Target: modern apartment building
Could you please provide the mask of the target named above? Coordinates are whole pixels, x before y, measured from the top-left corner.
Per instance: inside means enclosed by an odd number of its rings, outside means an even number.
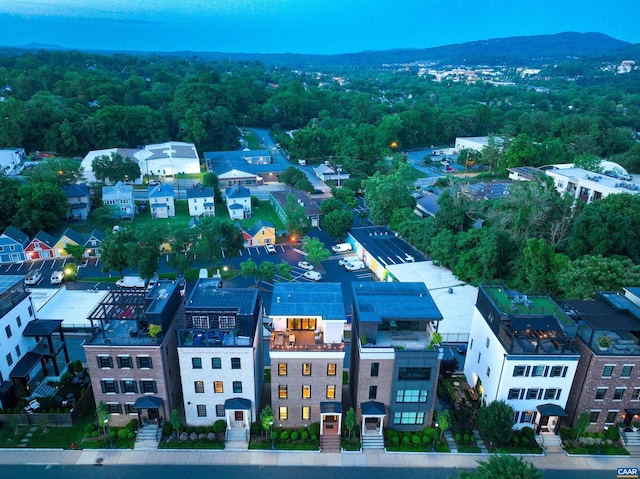
[[[575,344],[577,325],[571,317],[558,303],[548,296],[528,297],[501,284],[480,286],[473,317],[464,372],[469,385],[474,388],[480,399],[487,403],[497,400],[504,400],[515,409],[514,427],[518,429],[527,426],[539,432],[556,434],[558,430],[559,420],[567,416],[566,407],[580,356]]]
[[[263,382],[262,306],[258,289],[248,289],[220,288],[220,280],[215,278],[203,278],[198,280],[186,303],[184,316],[176,326],[183,399],[186,423],[191,426],[208,426],[220,419],[225,419],[228,431],[243,432],[244,438],[248,437],[251,423],[256,421]]]
[[[350,390],[361,426],[362,437],[382,435],[384,425],[404,431],[419,430],[432,423],[437,384],[442,353],[438,348],[431,346],[432,335],[443,318],[424,283],[373,282],[353,283],[353,315],[350,372]]]
[[[120,288],[110,291],[89,317],[95,333],[83,343],[96,403],[103,401],[111,415],[113,425],[125,424],[133,417],[152,422],[168,419],[171,410],[179,408],[181,404],[180,382],[174,326],[182,301],[179,282],[160,279],[148,292],[137,288]],[[162,330],[156,335],[154,331],[159,325]]]
[[[640,335],[640,288],[627,288],[624,294],[616,292],[600,292],[594,300],[576,300],[566,301],[579,324],[576,345],[576,349],[581,355],[572,390],[567,403],[568,419],[572,425],[581,413],[588,412],[590,419],[590,430],[601,431],[604,426],[622,421],[629,425],[640,420]],[[603,337],[609,337],[606,341],[598,340]]]
[[[346,315],[341,288],[339,283],[275,283],[270,311],[273,330],[270,343],[271,383],[271,404],[274,415],[274,425],[281,427],[303,427],[319,421],[321,435],[339,435],[341,431],[342,409],[342,381],[345,350],[343,336]]]

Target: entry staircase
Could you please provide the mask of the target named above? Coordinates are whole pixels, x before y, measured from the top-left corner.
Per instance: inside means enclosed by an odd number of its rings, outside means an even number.
[[[247,436],[248,432],[245,428],[231,428],[227,430],[225,438],[225,450],[238,451],[244,451],[248,450],[248,440]]]
[[[384,437],[381,435],[375,434],[377,435],[364,435],[361,439],[362,449],[384,449]]]
[[[134,450],[156,450],[158,446],[161,433],[161,430],[157,424],[153,423],[149,423],[139,428],[136,436],[136,440],[134,446]]]
[[[340,435],[331,435],[325,434],[320,436],[320,445],[322,453],[341,453],[341,439]]]

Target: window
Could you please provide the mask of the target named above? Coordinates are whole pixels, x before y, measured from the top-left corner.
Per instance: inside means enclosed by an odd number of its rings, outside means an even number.
[[[597,423],[600,411],[590,411],[589,414],[589,419],[590,423]]]
[[[631,376],[632,368],[633,370],[633,365],[624,365],[621,373],[621,377],[624,378],[628,378]]]
[[[20,359],[21,354],[21,350],[19,345],[16,345],[15,348],[16,354],[18,359],[19,357]]]
[[[615,388],[613,400],[616,401],[621,401],[624,395],[626,388]]]
[[[121,414],[121,408],[120,404],[116,403],[107,403],[107,409],[110,414]]]
[[[116,381],[112,379],[106,379],[108,380],[103,380],[100,382],[101,384],[102,393],[118,393],[118,385]]]
[[[97,356],[97,361],[99,369],[100,368],[112,368],[113,366],[112,362],[112,358],[109,356]]]
[[[327,385],[326,390],[326,398],[329,399],[335,399],[335,395],[336,387],[335,385]]]
[[[528,389],[526,397],[526,399],[537,399],[538,394],[540,390],[537,388],[530,388],[532,389]]]
[[[309,385],[303,385],[302,388],[302,399],[310,399],[311,397],[311,386]]]
[[[535,366],[532,368],[531,375],[533,377],[541,377],[544,375],[544,371],[545,367],[543,366]]]
[[[152,362],[151,357],[147,356],[141,356],[136,358],[137,362],[137,367],[141,369],[151,369],[152,367]]]
[[[371,377],[378,377],[379,371],[379,364],[378,362],[374,362],[372,363],[371,364]]]
[[[397,390],[396,395],[396,402],[401,403],[409,403],[426,402],[427,398],[427,390]]]
[[[308,406],[303,406],[302,409],[302,420],[310,420],[310,407]]]
[[[303,363],[302,366],[302,375],[308,376],[311,375],[311,364],[309,363]]]
[[[487,367],[487,369],[486,374],[488,378],[490,375],[490,371],[491,373],[490,367]]]
[[[31,306],[28,306],[28,312],[30,317],[33,317],[33,310]]]
[[[617,415],[619,411],[609,411],[607,414],[605,422],[605,424],[614,424],[616,420]]]
[[[473,337],[470,342],[469,350],[470,348],[470,351],[473,347]]]
[[[281,376],[287,376],[287,363],[279,363],[278,366],[278,375]]]
[[[316,330],[316,318],[288,318],[287,321],[287,329],[294,330],[306,330],[311,331]]]
[[[234,393],[238,394],[243,392],[242,383],[241,381],[233,381],[233,393]]]
[[[129,368],[127,369],[133,368],[133,362],[131,357],[129,356],[118,356],[117,358],[117,362],[118,368]]]
[[[221,369],[221,358],[217,357],[213,357],[212,360],[212,369]]]
[[[6,355],[6,359],[8,366],[11,366],[13,363],[13,359],[11,353],[9,353]]]
[[[337,373],[337,364],[335,363],[328,363],[327,368],[327,376],[335,376]]]
[[[221,381],[214,381],[214,392],[217,393],[223,393],[223,382]]]
[[[141,380],[140,383],[140,387],[141,393],[147,394],[150,393],[156,393],[157,391],[156,381],[150,380]]]
[[[287,399],[288,397],[287,385],[279,385],[278,388],[279,393],[279,398],[282,399]]]
[[[394,424],[423,424],[424,420],[424,412],[396,412],[394,415]]]
[[[508,397],[509,400],[519,399],[520,393],[521,390],[518,388],[513,388],[509,390]]]
[[[489,348],[490,343],[490,339],[491,338],[487,337],[486,342],[486,348]]]
[[[516,377],[521,377],[525,376],[526,368],[525,366],[515,366],[514,369],[513,376]]]
[[[544,395],[544,399],[549,400],[555,400],[559,399],[561,393],[561,389],[551,388],[550,389],[546,389]]]
[[[375,386],[369,386],[369,399],[372,400],[376,399],[377,397],[377,386],[373,385]]]
[[[596,393],[595,400],[604,400],[607,390],[607,388],[598,388]]]
[[[479,352],[478,354],[477,363],[479,363],[481,359],[481,354],[483,353]]]
[[[606,365],[603,370],[602,377],[611,377],[613,372],[614,366],[615,365]]]
[[[137,393],[137,385],[135,381],[130,379],[128,380],[122,380],[121,383],[121,388],[123,393]]]
[[[524,411],[522,414],[520,421],[522,423],[529,423],[533,422],[534,418],[533,411]]]
[[[231,369],[241,369],[241,358],[240,358],[234,357],[236,358],[231,358]]]
[[[137,410],[134,406],[134,403],[126,403],[124,409],[125,414],[137,414]]]
[[[233,316],[220,316],[218,319],[219,324],[219,328],[235,328],[236,326],[236,318]]]
[[[430,380],[431,368],[409,367],[400,367],[398,376],[399,380],[408,380],[406,381],[415,380]]]
[[[194,384],[195,393],[204,393],[204,382],[202,381],[195,381]]]
[[[224,417],[225,415],[225,411],[224,404],[219,404],[217,405],[216,406],[216,417]]]
[[[12,333],[10,325],[8,325],[5,327],[5,331],[8,339],[12,337]]]
[[[22,321],[20,316],[17,316],[16,320],[18,328],[20,328],[22,324]]]
[[[640,388],[634,388],[632,394],[631,401],[639,401],[640,399]]]
[[[550,373],[550,377],[566,377],[568,367],[564,366],[553,366]]]
[[[200,357],[193,357],[192,360],[192,369],[202,369],[202,361]]]
[[[288,409],[286,406],[283,406],[279,407],[279,419],[282,420],[287,420],[288,418]]]
[[[196,406],[197,412],[197,417],[206,417],[207,415],[206,409],[206,405],[198,405]]]

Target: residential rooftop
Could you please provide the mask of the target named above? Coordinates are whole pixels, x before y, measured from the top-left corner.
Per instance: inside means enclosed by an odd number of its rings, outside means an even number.
[[[343,301],[341,284],[337,283],[275,283],[273,292],[270,312],[270,316],[309,317],[320,317],[324,320],[339,320],[346,321],[346,313]]]

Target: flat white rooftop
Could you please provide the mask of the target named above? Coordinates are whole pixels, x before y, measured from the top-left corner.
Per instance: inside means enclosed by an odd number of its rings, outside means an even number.
[[[52,319],[63,320],[62,326],[65,328],[81,328],[90,327],[90,322],[87,318],[90,314],[104,298],[108,292],[103,290],[68,290],[64,287],[59,289],[37,289],[38,299],[34,298],[34,303],[37,309],[37,317],[40,319]],[[44,302],[45,293],[40,294],[41,291],[45,291],[54,292]],[[32,289],[32,297],[35,290]]]

